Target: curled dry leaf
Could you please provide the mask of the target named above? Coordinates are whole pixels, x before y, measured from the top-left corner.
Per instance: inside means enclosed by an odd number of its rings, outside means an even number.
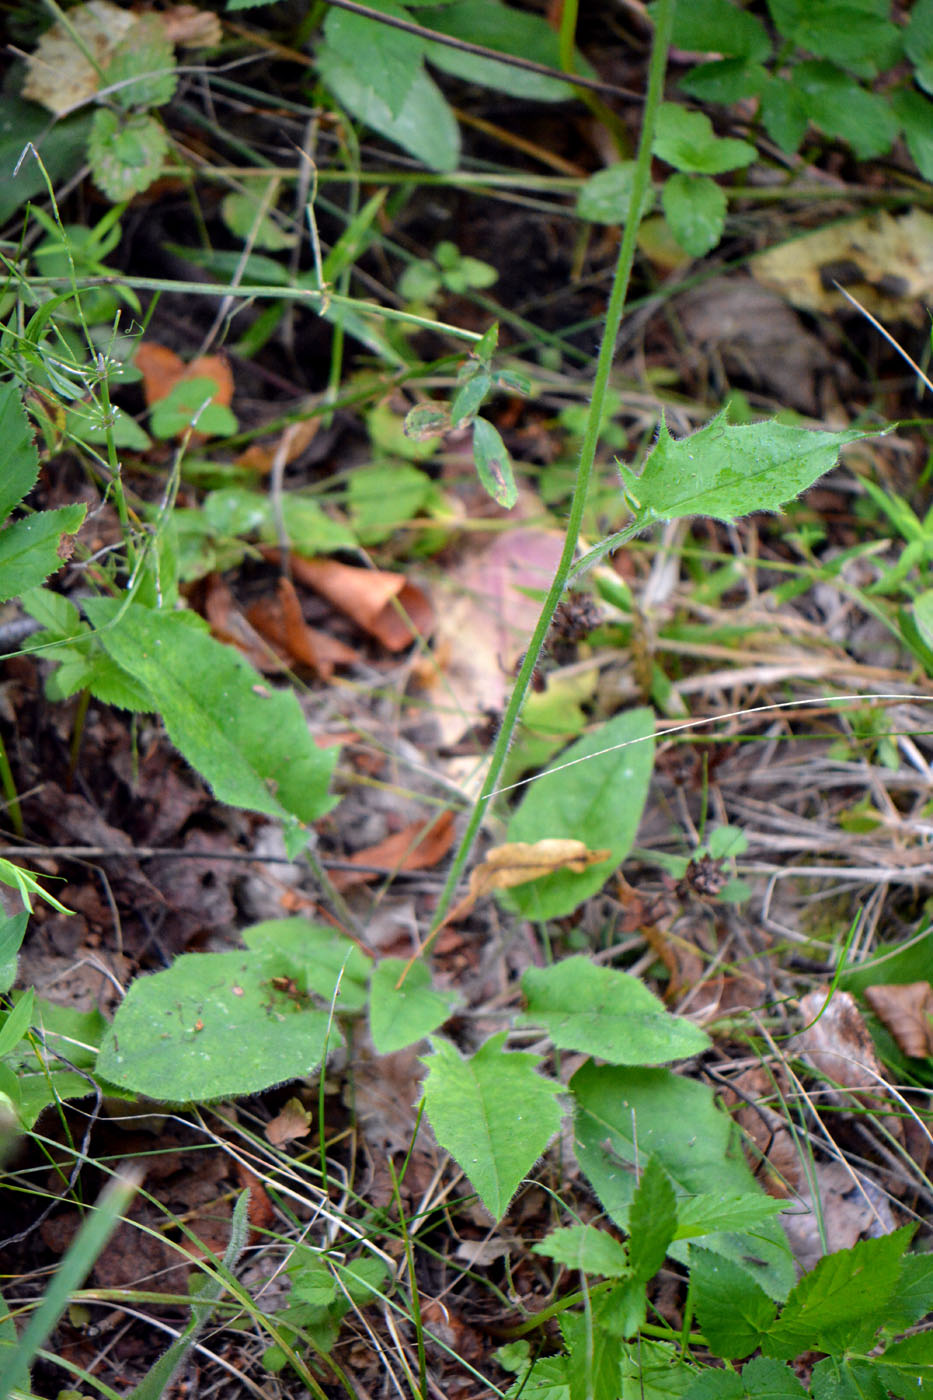
[[[281,1146],[296,1139],[307,1136],[311,1129],[312,1116],[296,1097],[292,1097],[272,1120],[266,1125],[265,1134],[267,1140],[275,1146]]]
[[[933,989],[928,981],[897,985],[876,985],[865,988],[865,998],[871,1008],[891,1033],[901,1050],[910,1057],[923,1058],[933,1056]]]
[[[298,596],[290,580],[284,577],[278,580],[276,597],[268,595],[258,600],[247,609],[247,618],[252,628],[265,639],[274,652],[290,665],[298,664],[314,669],[323,680],[330,680],[337,665],[352,665],[359,661],[359,656],[353,649],[326,633],[311,627],[305,621]]]
[[[582,841],[562,838],[548,838],[532,843],[508,843],[490,850],[483,862],[471,872],[468,897],[475,900],[495,890],[514,887],[560,870],[581,873],[591,866],[607,859],[612,854],[609,850],[590,851]]]
[[[418,636],[425,637],[433,628],[433,611],[424,593],[400,574],[349,566],[330,559],[308,559],[292,553],[291,562],[293,577],[313,589],[355,622],[391,652],[405,650]],[[264,550],[266,558],[279,560],[279,550]]]

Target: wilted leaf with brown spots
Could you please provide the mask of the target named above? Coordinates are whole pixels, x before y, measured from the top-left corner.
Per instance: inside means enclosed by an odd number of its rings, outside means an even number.
[[[902,1051],[910,1057],[923,1058],[933,1056],[933,989],[928,981],[897,985],[878,985],[866,987],[864,992],[865,998],[871,1008],[891,1033]]]

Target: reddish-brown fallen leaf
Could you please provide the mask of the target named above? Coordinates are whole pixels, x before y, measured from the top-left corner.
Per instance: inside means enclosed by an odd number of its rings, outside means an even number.
[[[413,823],[372,846],[354,853],[350,858],[350,863],[399,870],[417,870],[433,868],[449,851],[454,839],[454,814],[445,810],[438,816],[423,822]],[[375,872],[367,870],[351,871],[333,871],[332,878],[336,887],[341,890],[380,878]]]
[[[392,652],[404,650],[418,637],[428,636],[433,627],[433,611],[423,591],[400,574],[349,566],[330,559],[308,559],[292,553],[291,567],[294,578],[317,592]],[[262,552],[271,560],[279,562],[279,550],[267,549]]]
[[[269,595],[259,599],[248,608],[246,615],[249,622],[279,656],[292,665],[297,664],[309,667],[327,681],[331,678],[337,665],[355,665],[360,659],[356,651],[323,631],[311,627],[305,622],[294,586],[288,578],[282,577],[278,580],[276,597]]]
[[[322,420],[318,417],[313,417],[288,425],[274,444],[252,444],[236,458],[236,466],[267,475],[277,460],[281,459],[283,465],[287,465],[293,461],[309,446],[319,429]]]
[[[897,985],[878,985],[865,987],[865,998],[871,1008],[891,1033],[902,1051],[910,1057],[925,1058],[933,1055],[933,989],[928,981]]]
[[[203,611],[215,638],[237,648],[257,669],[266,674],[277,674],[287,669],[287,662],[279,656],[271,644],[237,606],[231,588],[219,574],[212,574],[203,582]]]
[[[874,1049],[872,1038],[854,997],[845,991],[834,990],[828,1000],[826,993],[821,990],[809,993],[800,1000],[800,1011],[805,1023],[804,1028],[791,1042],[794,1050],[831,1082],[851,1091],[859,1102],[876,1111],[889,1106],[885,1076]],[[885,1118],[886,1125],[900,1138],[902,1132],[898,1117]]]
[[[200,356],[186,364],[168,347],[153,341],[142,341],[136,351],[133,359],[143,378],[143,392],[148,408],[167,397],[177,383],[197,378],[209,378],[217,387],[210,402],[229,408],[233,398],[234,386],[232,374],[227,360],[219,355]],[[192,438],[196,441],[205,441],[205,434],[193,433]]]
[[[308,1135],[311,1130],[312,1118],[310,1114],[296,1097],[292,1097],[272,1120],[266,1125],[265,1134],[268,1141],[276,1146],[281,1146],[289,1142]]]

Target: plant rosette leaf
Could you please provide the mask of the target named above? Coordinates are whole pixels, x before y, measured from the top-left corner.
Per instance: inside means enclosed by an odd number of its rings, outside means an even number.
[[[561,917],[571,912],[602,887],[614,867],[626,857],[635,839],[653,767],[654,715],[646,707],[620,713],[595,732],[582,738],[561,754],[555,767],[539,777],[511,818],[507,831],[507,842],[534,842],[548,838],[580,839],[591,850],[609,850],[608,861],[579,873],[564,869],[533,882],[499,894],[500,901],[529,918],[539,920]]]
[[[527,1002],[527,1011],[516,1018],[516,1024],[544,1026],[557,1048],[580,1051],[618,1064],[660,1064],[702,1053],[711,1044],[707,1035],[686,1019],[672,1015],[641,980],[622,971],[596,965],[583,955],[568,957],[547,968],[528,967],[522,978],[522,989]]]
[[[72,551],[66,537],[76,534],[84,520],[86,505],[77,504],[42,512],[15,521],[0,530],[0,603],[40,585],[60,568]]]
[[[562,1115],[557,1098],[562,1086],[539,1075],[535,1068],[544,1057],[522,1052],[505,1052],[506,1032],[491,1037],[475,1054],[464,1059],[453,1045],[442,1039],[431,1039],[433,1053],[423,1061],[429,1067],[424,1089],[427,1114],[440,1145],[455,1158],[491,1215],[500,1220],[518,1186],[559,1129]]]
[[[656,1156],[673,1184],[678,1200],[678,1213],[689,1208],[692,1197],[760,1196],[764,1204],[761,1217],[753,1227],[704,1235],[703,1248],[731,1259],[772,1298],[784,1299],[795,1280],[795,1265],[779,1222],[767,1218],[774,1206],[757,1184],[736,1142],[732,1120],[717,1108],[709,1087],[665,1069],[598,1066],[590,1062],[579,1070],[569,1085],[576,1104],[575,1152],[580,1165],[613,1221],[628,1232],[630,1207],[636,1189],[635,1166],[650,1154]],[[675,1238],[667,1253],[679,1262],[688,1263],[690,1245]]]
[[[657,441],[639,477],[623,464],[618,464],[623,486],[635,512],[635,524],[648,525],[656,521],[704,514],[725,522],[756,511],[777,511],[836,465],[841,447],[875,434],[852,429],[836,433],[809,430],[775,422],[736,425],[728,424],[725,409],[704,427],[686,438],[673,440],[662,417]]]
[[[337,1012],[351,1014],[363,1011],[367,1001],[371,962],[355,944],[328,925],[319,924],[300,916],[259,922],[245,929],[241,935],[247,947],[275,962],[277,971],[294,980],[302,992],[314,992],[327,1006],[333,1004]]]
[[[168,136],[158,120],[145,114],[121,118],[107,108],[100,108],[95,113],[88,142],[88,155],[94,180],[104,195],[116,204],[146,190],[160,174],[169,146]]]
[[[678,103],[665,103],[659,108],[653,153],[679,171],[712,175],[748,165],[757,158],[756,148],[748,142],[731,138],[720,138],[716,136],[709,118],[704,113],[690,111]]]
[[[265,953],[243,952],[180,955],[167,970],[134,981],[104,1037],[95,1067],[98,1074],[112,1083],[148,1097],[169,1102],[201,1102],[259,1092],[279,1082],[311,1076],[320,1065],[328,1042],[335,1045],[341,1037],[330,1015],[276,985],[275,964]]]
[[[662,204],[667,221],[678,243],[694,258],[702,257],[719,243],[724,230],[727,202],[725,193],[714,181],[705,176],[693,176],[679,172],[668,179],[662,189]]]
[[[282,820],[287,854],[293,858],[308,841],[308,825],[335,805],[327,790],[337,757],[336,749],[316,746],[294,692],[269,689],[249,664],[231,648],[214,640],[190,613],[162,614],[117,599],[88,599],[84,607],[98,639],[116,663],[156,698],[170,738],[185,758],[204,777],[219,800]]]
[[[396,984],[406,965],[405,959],[383,958],[372,969],[370,984],[369,1022],[373,1044],[378,1054],[388,1054],[417,1042],[441,1026],[448,1019],[459,999],[455,993],[440,993],[433,988],[429,969],[421,961],[412,965],[402,986],[397,989]]]
[[[759,1348],[775,1320],[777,1308],[774,1300],[749,1278],[747,1272],[728,1259],[695,1246],[690,1252],[690,1281],[691,1295],[704,1336],[714,1356],[730,1360],[743,1359]]]

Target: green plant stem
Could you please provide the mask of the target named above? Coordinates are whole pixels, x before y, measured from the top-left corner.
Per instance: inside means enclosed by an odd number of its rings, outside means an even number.
[[[424,951],[442,926],[489,803],[494,794],[551,621],[569,577],[577,547],[598,440],[616,341],[621,325],[635,253],[640,208],[650,180],[651,156],[657,111],[663,95],[663,85],[675,0],[659,0],[640,144],[633,177],[628,217],[622,238],[609,301],[561,557],[506,708],[480,796],[475,803],[443,889]]]
[[[22,837],[24,833],[24,823],[17,790],[5,745],[0,736],[0,785],[6,797],[6,808],[10,818],[10,822],[16,835]]]

